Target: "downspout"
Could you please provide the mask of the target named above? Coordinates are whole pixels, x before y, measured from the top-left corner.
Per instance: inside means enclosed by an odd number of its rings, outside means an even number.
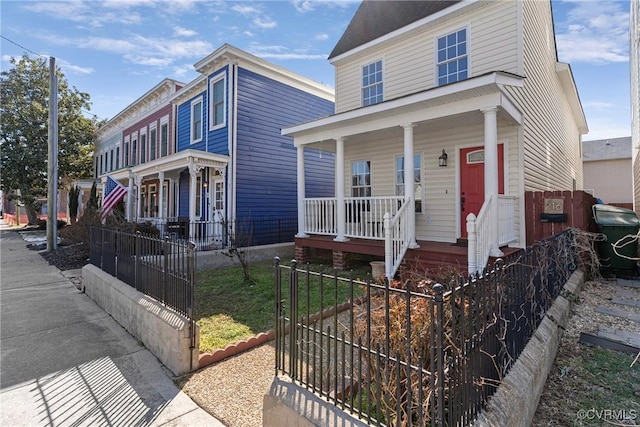
[[[233,95],[228,98],[233,107],[229,109],[231,114],[230,121],[232,125],[229,131],[229,136],[231,159],[231,185],[228,186],[229,192],[229,207],[228,211],[230,220],[236,220],[236,180],[236,176],[237,162],[236,158],[237,154],[237,104],[238,90],[237,86],[238,76],[238,68],[237,64],[231,64],[232,74],[232,86],[231,91]]]

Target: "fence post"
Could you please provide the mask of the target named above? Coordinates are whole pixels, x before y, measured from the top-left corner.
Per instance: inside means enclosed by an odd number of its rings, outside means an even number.
[[[187,267],[189,294],[187,311],[189,318],[190,350],[190,371],[193,370],[193,352],[196,347],[195,314],[195,272],[196,268],[195,249],[195,245],[193,242],[189,242],[187,249]]]
[[[276,256],[274,259],[275,288],[275,357],[276,361],[275,366],[275,375],[277,375],[279,370],[282,367],[280,362],[282,339],[281,335],[282,331],[281,318],[283,313],[282,312],[281,285],[281,281],[280,258]]]
[[[392,232],[390,225],[391,221],[391,216],[389,212],[385,212],[383,220],[384,225],[385,247],[385,277],[392,279],[391,274],[392,269],[394,260]]]
[[[290,354],[289,363],[289,371],[292,378],[297,380],[297,374],[296,370],[297,364],[297,306],[298,301],[297,284],[297,262],[295,259],[291,261],[290,280],[290,300],[289,302],[290,306],[289,329],[289,342],[290,346],[289,350]]]
[[[104,245],[104,227],[99,227],[100,233],[100,265],[101,271],[103,268],[103,257],[104,249],[103,251]]]
[[[476,219],[476,214],[471,213],[467,216],[466,220],[468,243],[468,274],[475,274],[478,270],[477,248]]]
[[[166,289],[169,281],[167,280],[168,278],[169,255],[171,248],[170,238],[166,235],[163,244],[163,262],[162,281],[161,286],[162,284],[162,295],[163,301],[166,301]]]
[[[443,311],[444,305],[443,294],[444,290],[444,286],[438,283],[434,285],[433,289],[435,297],[435,303],[437,307],[436,324],[436,355],[437,359],[436,363],[437,377],[436,389],[437,397],[437,418],[436,423],[440,426],[444,426],[444,395],[445,391],[444,370],[444,357],[443,353],[444,335],[443,325],[444,319],[444,315]]]
[[[141,252],[140,232],[136,231],[134,235],[134,279],[135,289],[139,291],[140,290],[139,281],[139,255]]]

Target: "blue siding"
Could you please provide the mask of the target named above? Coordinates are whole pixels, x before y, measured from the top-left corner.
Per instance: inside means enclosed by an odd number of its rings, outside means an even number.
[[[186,170],[181,172],[179,180],[179,189],[178,212],[178,217],[189,218],[189,201],[190,179],[190,173]]]
[[[334,110],[334,103],[243,69],[239,69],[238,74],[237,176],[236,180],[237,218],[259,219],[274,218],[297,218],[296,169],[296,152],[292,138],[280,136],[281,129],[296,124],[330,115]],[[308,152],[305,163],[307,190],[310,197],[330,196],[334,195],[334,154],[324,153],[321,158],[317,152]]]
[[[207,120],[207,99],[206,92],[201,92],[178,106],[177,111],[177,151],[181,151],[187,149],[194,149],[204,151],[206,147],[206,133],[205,135]],[[203,102],[203,129],[202,133],[203,137],[201,141],[195,144],[191,144],[190,138],[191,112],[191,102],[197,98],[201,98]]]

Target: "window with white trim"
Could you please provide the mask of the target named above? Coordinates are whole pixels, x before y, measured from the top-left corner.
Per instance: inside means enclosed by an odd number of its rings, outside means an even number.
[[[130,166],[130,161],[129,142],[129,137],[126,137],[124,141],[124,146],[123,151],[124,157],[123,162],[123,166],[126,167]]]
[[[168,121],[163,120],[162,122],[161,120],[160,131],[160,156],[163,157],[168,155]]]
[[[420,214],[422,211],[422,182],[421,175],[422,154],[414,154],[414,190],[415,212]],[[405,196],[405,178],[404,171],[405,173],[404,156],[396,156],[396,182],[395,191],[397,196]]]
[[[203,103],[201,98],[191,101],[191,130],[190,139],[192,144],[198,142],[202,140],[202,132],[203,114],[202,105]]]
[[[372,193],[371,188],[371,161],[353,161],[351,171],[351,193],[352,197],[371,197]]]
[[[150,161],[152,161],[156,159],[157,146],[157,133],[156,124],[154,123],[150,129],[149,132],[149,157]]]
[[[131,165],[135,166],[136,164],[137,166],[137,139],[135,138],[133,138],[131,144],[132,148],[131,149]]]
[[[120,167],[120,146],[116,146],[116,152],[115,167],[117,171]]]
[[[147,154],[147,137],[146,132],[140,134],[140,164],[142,164],[146,162]]]
[[[382,60],[380,60],[362,67],[362,105],[365,106],[376,104],[383,101],[383,83]]]
[[[437,39],[437,70],[438,86],[442,85],[468,79],[468,56],[467,29],[462,29],[441,37]]]
[[[224,127],[226,122],[226,97],[225,95],[226,79],[223,75],[222,77],[216,80],[212,80],[210,84],[210,109],[211,107],[210,116],[210,131],[219,128]]]

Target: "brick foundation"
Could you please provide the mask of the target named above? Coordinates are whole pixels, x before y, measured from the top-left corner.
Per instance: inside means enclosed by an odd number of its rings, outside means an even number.
[[[333,251],[333,268],[340,270],[346,270],[350,267],[351,253],[342,251]]]
[[[298,263],[299,264],[305,264],[311,262],[311,248],[307,247],[299,246],[295,246],[294,254],[294,258]]]

